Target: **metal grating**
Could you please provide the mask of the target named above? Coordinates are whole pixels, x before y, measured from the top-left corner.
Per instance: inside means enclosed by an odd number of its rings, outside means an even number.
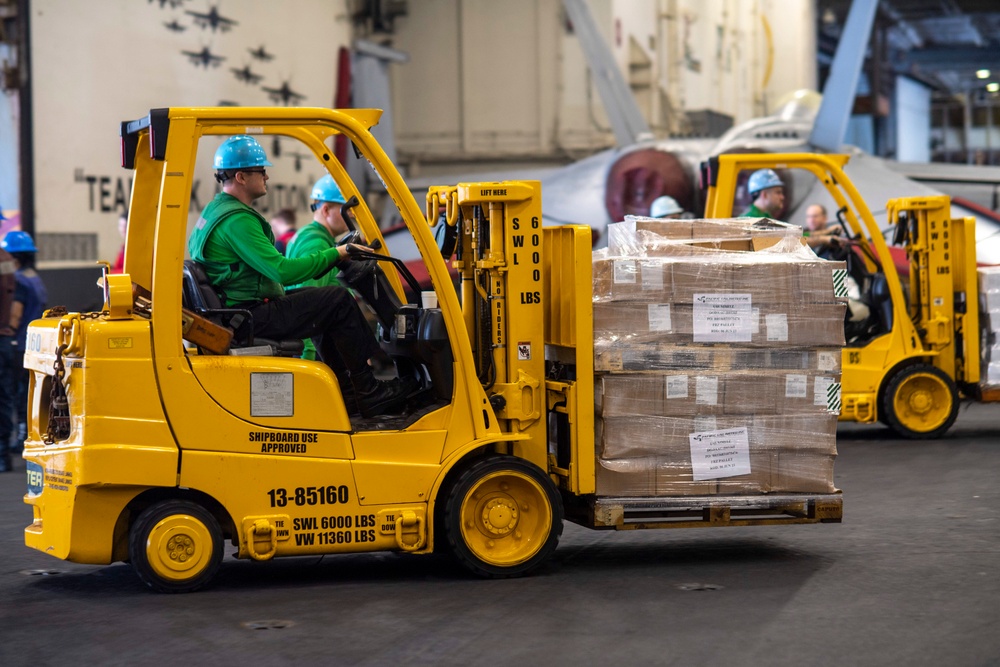
[[[36,243],[38,250],[37,261],[96,261],[98,257],[98,235],[94,233],[43,233],[37,234]]]

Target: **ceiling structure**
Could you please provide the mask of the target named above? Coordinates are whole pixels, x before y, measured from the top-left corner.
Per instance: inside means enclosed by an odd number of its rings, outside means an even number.
[[[869,55],[870,73],[880,93],[887,95],[893,74],[905,74],[930,86],[939,97],[971,94],[976,97],[988,96],[987,83],[1000,83],[1000,0],[880,0]],[[819,45],[821,56],[833,53],[849,9],[850,0],[817,0],[817,16],[820,22]],[[986,78],[977,78],[976,71],[990,70]]]

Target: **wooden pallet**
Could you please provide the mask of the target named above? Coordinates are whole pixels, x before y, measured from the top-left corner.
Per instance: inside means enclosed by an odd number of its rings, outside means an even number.
[[[587,520],[590,527],[623,530],[662,528],[733,526],[751,526],[810,523],[838,523],[842,521],[843,507],[842,494],[783,494],[752,496],[726,496],[671,498],[595,498],[589,503]]]

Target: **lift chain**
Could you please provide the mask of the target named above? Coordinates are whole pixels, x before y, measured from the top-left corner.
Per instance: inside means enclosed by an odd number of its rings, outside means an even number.
[[[62,344],[57,348],[54,366],[54,375],[50,392],[49,415],[47,430],[42,436],[43,441],[46,445],[50,445],[57,441],[64,440],[70,436],[70,418],[68,400],[64,384],[65,368],[63,361],[63,354],[67,348],[67,344]]]

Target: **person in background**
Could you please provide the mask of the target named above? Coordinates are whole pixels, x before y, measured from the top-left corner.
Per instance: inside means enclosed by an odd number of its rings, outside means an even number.
[[[275,239],[274,244],[279,253],[285,254],[288,244],[296,233],[296,215],[294,209],[288,208],[281,209],[271,218],[270,223]]]
[[[753,198],[753,202],[749,209],[739,217],[764,218],[777,219],[784,207],[785,198],[783,181],[773,169],[761,169],[752,173],[748,181],[748,191]]]
[[[14,298],[11,307],[10,326],[14,331],[13,351],[14,379],[17,425],[17,440],[10,450],[16,453],[22,452],[27,433],[27,403],[28,397],[29,371],[23,367],[28,325],[33,321],[40,318],[46,306],[47,292],[45,285],[35,269],[36,248],[32,238],[28,233],[21,231],[8,232],[0,244],[1,248],[12,256],[16,265]]]
[[[222,191],[205,207],[188,240],[188,249],[192,259],[202,265],[210,282],[218,290],[225,306],[248,309],[252,316],[254,336],[279,340],[314,338],[320,357],[335,373],[349,411],[353,405],[366,418],[399,412],[405,404],[407,394],[397,378],[386,381],[376,379],[368,362],[377,344],[359,307],[349,291],[340,286],[306,287],[285,294],[284,284],[299,284],[317,277],[363,247],[344,244],[290,260],[276,251],[271,226],[250,204],[267,194],[267,167],[271,165],[264,150],[254,138],[247,135],[236,135],[224,140],[214,155],[215,178],[222,184]]]
[[[285,255],[291,259],[302,257],[337,246],[339,241],[349,230],[340,208],[346,201],[339,187],[331,175],[327,174],[318,180],[314,185],[311,192],[313,219],[308,225],[297,231],[285,250]],[[347,287],[340,279],[340,270],[334,267],[326,274],[289,287],[291,289],[307,286],[327,286],[331,285]],[[304,340],[303,359],[316,359],[316,349],[310,338]]]
[[[125,249],[125,241],[127,232],[128,218],[128,211],[126,208],[118,218],[118,230],[122,240],[122,244],[114,265],[111,272],[117,274],[124,273]]]
[[[652,202],[650,209],[650,217],[659,218],[675,219],[680,218],[684,211],[674,198],[665,195],[657,198]]]
[[[839,240],[843,232],[841,224],[828,225],[827,211],[823,205],[813,204],[806,209],[806,222],[803,234],[809,247],[821,258],[843,260],[844,249]]]
[[[11,325],[11,313],[16,287],[16,262],[12,256],[4,250],[0,249],[0,472],[11,472],[13,468],[10,451],[10,444],[13,431],[16,394],[16,382],[17,368],[14,361],[15,353],[14,345],[15,337],[15,330]]]

